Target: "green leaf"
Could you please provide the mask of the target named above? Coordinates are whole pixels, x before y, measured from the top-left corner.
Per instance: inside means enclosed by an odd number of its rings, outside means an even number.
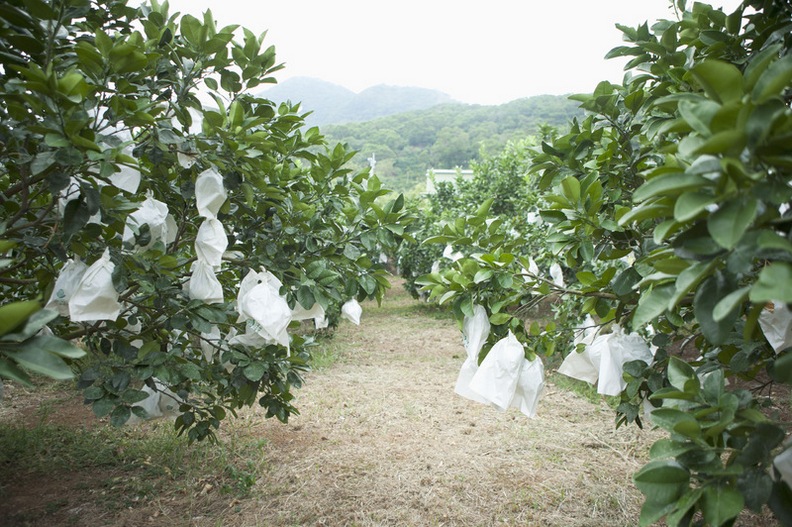
[[[494,201],[494,198],[488,198],[483,202],[475,212],[474,216],[482,219],[486,218],[492,205]]]
[[[189,379],[197,381],[201,379],[201,371],[199,367],[194,363],[190,362],[186,362],[179,366],[179,370],[183,375]]]
[[[703,192],[684,192],[676,201],[674,209],[674,218],[680,222],[686,222],[693,219],[706,209],[706,207],[715,201],[713,196]]]
[[[657,503],[647,499],[642,506],[639,521],[639,527],[648,527],[654,524],[669,513],[673,511],[675,507],[675,503]]]
[[[487,281],[491,279],[493,275],[493,271],[490,269],[481,269],[476,272],[473,281],[476,285],[477,284]]]
[[[92,409],[95,415],[100,418],[104,417],[112,412],[116,405],[116,401],[108,398],[100,399],[94,401],[92,405]]]
[[[30,378],[26,372],[25,372],[15,364],[0,357],[0,381],[4,378],[16,381],[25,386],[32,387],[33,385]]]
[[[22,329],[16,332],[3,335],[0,340],[15,342],[21,342],[32,337],[51,321],[58,317],[58,313],[50,309],[41,309],[30,316],[26,321]]]
[[[62,358],[44,348],[39,347],[32,343],[28,343],[17,351],[10,352],[6,352],[7,355],[19,364],[27,369],[58,380],[65,380],[73,378],[74,375],[70,367],[66,364]]]
[[[245,377],[254,382],[259,381],[263,377],[266,372],[266,368],[265,365],[259,362],[253,362],[243,369],[243,373]]]
[[[761,512],[762,508],[769,500],[772,492],[773,482],[769,474],[760,469],[747,471],[738,477],[737,485],[745,500],[745,505],[756,512]]]
[[[727,318],[730,315],[734,315],[736,310],[747,298],[750,290],[750,286],[745,286],[730,293],[718,301],[715,305],[712,312],[712,317],[714,322],[720,322]]]
[[[489,320],[492,325],[501,325],[506,323],[513,318],[511,314],[505,313],[497,313],[490,315]]]
[[[673,213],[673,209],[668,202],[669,200],[663,200],[659,201],[649,201],[631,209],[618,219],[618,226],[624,226],[634,222],[640,222],[648,219],[665,218]]]
[[[672,408],[659,408],[651,412],[651,419],[654,424],[670,432],[680,434],[689,438],[696,438],[700,436],[701,432],[701,428],[697,420],[691,414]]]
[[[635,311],[632,322],[633,328],[639,328],[665,312],[674,293],[674,285],[663,285],[655,288],[648,292],[643,294]]]
[[[756,214],[758,202],[754,197],[742,196],[739,198],[731,200],[723,205],[708,218],[707,225],[708,230],[713,239],[722,247],[726,249],[734,248],[752,222]]]
[[[693,302],[694,313],[704,336],[709,342],[715,345],[723,344],[729,337],[733,329],[739,313],[738,311],[732,311],[719,320],[715,320],[714,315],[715,306],[727,295],[731,292],[729,287],[721,275],[716,275],[710,277],[701,284],[696,292]]]
[[[742,511],[744,504],[744,499],[741,493],[734,489],[722,484],[704,486],[701,508],[706,522],[713,527],[720,526],[735,517]]]
[[[661,459],[674,458],[697,447],[693,443],[676,441],[668,438],[656,441],[650,448],[650,459]]]
[[[0,306],[0,336],[10,333],[24,322],[35,313],[41,309],[41,305],[37,301],[30,300],[24,301],[11,302]]]
[[[685,518],[688,513],[696,504],[700,499],[703,493],[703,489],[699,488],[691,489],[683,494],[681,498],[677,502],[673,512],[669,513],[666,519],[667,527],[677,527]]]
[[[83,395],[86,400],[97,400],[102,398],[107,392],[100,386],[90,386],[83,391]]]
[[[781,525],[792,525],[792,490],[784,481],[778,481],[774,483],[768,504],[774,515],[779,521]]]
[[[640,274],[632,267],[626,269],[614,279],[611,286],[614,293],[621,297],[627,296],[633,293],[633,288],[641,279]]]
[[[713,134],[710,129],[710,125],[716,115],[721,109],[721,105],[716,102],[705,99],[692,100],[684,99],[679,102],[678,107],[679,114],[689,126],[699,134],[699,139],[709,137]]]
[[[757,245],[760,249],[767,250],[780,250],[792,253],[792,243],[784,237],[774,231],[763,229],[759,234],[757,238]]]
[[[738,100],[743,96],[743,79],[740,71],[734,64],[711,59],[707,59],[691,68],[691,73],[696,80],[710,97],[722,103]]]
[[[698,386],[699,382],[695,370],[686,362],[672,355],[669,359],[667,375],[669,383],[680,391],[686,392],[694,394],[698,392]]]
[[[296,296],[299,303],[303,308],[307,310],[312,308],[316,301],[312,288],[306,285],[304,285],[297,289]]]
[[[773,363],[770,372],[772,379],[778,382],[792,385],[792,353],[788,352],[777,358]]]
[[[712,184],[705,178],[698,174],[678,173],[672,173],[668,174],[663,174],[650,179],[633,192],[633,201],[637,202],[641,202],[658,195],[677,195],[690,190],[710,185]]]
[[[646,465],[633,476],[633,480],[637,488],[646,496],[648,501],[658,504],[673,504],[688,487],[690,478],[689,472],[677,462],[673,460],[654,460]]]
[[[350,243],[345,245],[343,254],[347,258],[355,262],[361,255],[360,250],[352,244]]]
[[[127,403],[132,404],[142,401],[148,398],[150,394],[146,391],[129,388],[123,392],[121,396],[121,400]],[[86,395],[87,393],[87,389],[84,393],[86,399],[90,398]],[[98,388],[97,386],[92,388]],[[92,398],[96,400],[96,397]]]
[[[787,55],[773,63],[762,73],[753,89],[751,96],[753,101],[758,104],[762,103],[773,97],[780,97],[784,91],[792,81],[792,55]]]
[[[561,182],[561,188],[565,197],[573,204],[579,202],[580,198],[580,181],[573,176],[569,176]]]
[[[131,411],[129,407],[122,405],[120,405],[115,407],[110,416],[110,423],[116,427],[120,427],[124,425],[129,419],[131,415]]]
[[[702,394],[707,402],[713,406],[718,405],[721,399],[724,394],[725,384],[724,374],[722,368],[708,373],[704,378],[702,389]]]
[[[699,284],[712,270],[718,264],[717,260],[713,260],[709,262],[699,262],[692,265],[687,268],[678,275],[675,285],[676,289],[668,304],[668,309],[673,310],[685,296]]]
[[[751,289],[749,294],[749,298],[753,303],[760,304],[776,300],[788,303],[792,303],[792,265],[780,262],[775,262],[763,268],[759,274],[758,279]]]

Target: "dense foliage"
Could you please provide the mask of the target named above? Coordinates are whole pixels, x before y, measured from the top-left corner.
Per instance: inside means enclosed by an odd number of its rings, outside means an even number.
[[[420,280],[432,297],[452,306],[460,319],[472,315],[474,303],[486,307],[493,330],[481,356],[510,328],[527,346],[527,356],[571,353],[572,327],[525,327],[519,315],[524,306],[547,294],[582,303],[581,314],[591,314],[603,332],[613,324],[641,333],[657,347],[652,364],[642,360],[626,362],[616,424],[649,420],[669,434],[650,449],[651,461],[634,476],[635,485],[647,496],[639,524],[647,526],[665,517],[667,525],[731,525],[744,507],[758,511],[768,505],[782,524],[792,524],[792,495],[787,447],[789,387],[792,382],[792,350],[789,341],[770,344],[768,324],[789,335],[787,306],[792,303],[792,164],[792,7],[786,1],[748,0],[730,15],[706,5],[677,1],[678,19],[632,28],[620,26],[626,42],[609,55],[631,57],[623,85],[602,82],[591,95],[575,97],[588,113],[565,133],[543,143],[531,169],[546,226],[541,236],[564,268],[564,286],[527,270],[529,251],[501,231],[500,220],[486,220],[486,211],[445,225],[443,236],[430,241],[462,247],[479,240],[467,256]]]
[[[442,234],[446,225],[456,225],[481,207],[483,196],[491,199],[489,213],[499,217],[500,224],[507,224],[510,238],[516,239],[523,233],[537,229],[538,207],[536,192],[528,183],[527,174],[532,162],[536,140],[532,137],[510,143],[498,154],[485,154],[481,160],[472,162],[473,177],[469,179],[458,177],[454,183],[436,183],[436,192],[422,196],[420,200],[410,200],[408,204],[416,208],[417,219],[413,225],[411,233],[416,239],[429,240]],[[419,296],[418,278],[429,273],[443,261],[447,262],[453,257],[468,255],[486,246],[487,242],[470,237],[455,245],[444,246],[429,243],[415,244],[403,244],[399,247],[396,262],[401,276],[405,278],[405,286],[415,298]],[[531,254],[541,254],[543,244],[538,244],[530,249]],[[520,243],[526,243],[523,236]]]
[[[375,153],[377,161],[376,172],[386,184],[400,191],[406,191],[424,183],[427,170],[431,168],[440,169],[467,168],[487,155],[494,155],[512,141],[518,141],[539,131],[543,125],[559,126],[565,124],[574,116],[582,114],[576,104],[565,97],[545,95],[523,99],[497,106],[446,104],[420,111],[404,113],[367,122],[323,127],[323,131],[329,139],[347,144],[364,155],[353,161],[351,166],[364,167],[366,158]]]
[[[263,37],[234,26],[217,28],[209,11],[202,17],[169,15],[167,3],[130,7],[125,0],[11,0],[0,5],[0,91],[4,102],[0,109],[0,285],[3,296],[0,350],[0,377],[27,383],[29,370],[63,379],[78,370],[78,384],[96,414],[119,424],[148,414],[140,405],[154,393],[170,398],[170,407],[178,407],[176,427],[193,439],[209,438],[228,412],[257,402],[282,421],[294,412],[292,387],[297,387],[308,364],[310,337],[299,331],[299,318],[337,319],[340,306],[351,299],[381,298],[389,282],[377,256],[400,240],[407,219],[401,197],[383,202],[388,193],[368,171],[354,173],[345,166],[352,155],[341,145],[329,149],[316,128],[304,130],[298,109],[249,95],[278,70],[273,47],[263,48]]]

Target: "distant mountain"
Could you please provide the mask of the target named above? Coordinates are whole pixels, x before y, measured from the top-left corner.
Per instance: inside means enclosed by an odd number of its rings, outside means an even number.
[[[378,118],[406,112],[430,108],[439,104],[452,102],[450,96],[439,91],[422,88],[380,85],[369,88],[357,93],[338,85],[321,80],[307,77],[293,77],[257,94],[278,103],[288,101],[295,103],[301,102],[302,112],[313,112],[307,119],[307,124],[314,126],[367,121]]]

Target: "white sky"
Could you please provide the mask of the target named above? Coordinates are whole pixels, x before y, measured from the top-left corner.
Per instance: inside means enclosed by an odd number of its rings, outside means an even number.
[[[621,45],[621,34],[615,27],[616,22],[633,26],[660,18],[675,18],[668,0],[492,0],[485,2],[440,0],[170,0],[171,12],[191,13],[199,17],[208,7],[220,25],[239,24],[257,33],[268,30],[265,45],[276,45],[278,62],[285,62],[286,68],[275,74],[279,81],[295,76],[315,77],[358,91],[379,84],[425,87],[440,90],[462,103],[497,104],[532,95],[591,92],[600,80],[621,81],[624,60],[604,60],[604,55],[612,48]],[[739,0],[711,0],[712,6],[725,6],[728,13],[739,4]]]

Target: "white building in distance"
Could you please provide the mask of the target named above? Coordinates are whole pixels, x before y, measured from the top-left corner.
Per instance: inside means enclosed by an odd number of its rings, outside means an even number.
[[[454,184],[458,176],[460,176],[466,180],[472,179],[473,175],[473,170],[456,168],[457,169],[429,169],[426,173],[426,194],[432,194],[436,193],[435,183],[447,182]]]

